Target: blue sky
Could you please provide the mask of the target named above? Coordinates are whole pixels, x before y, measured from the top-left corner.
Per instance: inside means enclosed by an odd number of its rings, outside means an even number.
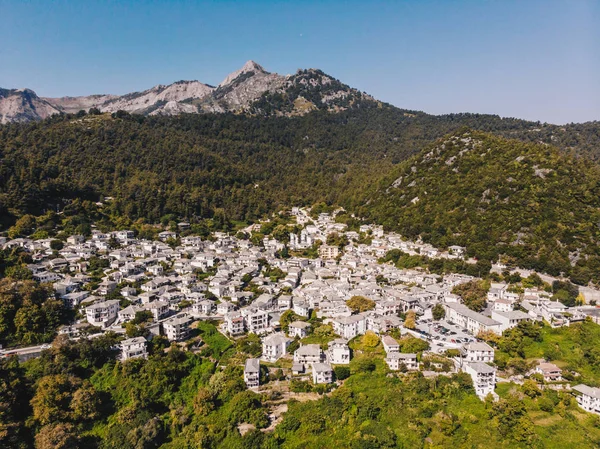
[[[0,88],[29,87],[42,96],[86,95],[96,93],[121,94],[183,79],[197,79],[214,85],[252,58],[271,72],[292,73],[299,68],[317,67],[350,85],[400,107],[433,113],[480,112],[558,123],[600,120],[600,0],[394,1],[278,1],[70,1],[0,0]]]

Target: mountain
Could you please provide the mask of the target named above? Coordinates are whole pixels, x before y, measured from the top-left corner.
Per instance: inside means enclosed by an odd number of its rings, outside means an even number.
[[[115,112],[120,110],[143,115],[175,115],[183,113],[221,113],[228,112],[252,114],[285,115],[303,115],[313,110],[322,109],[334,111],[344,110],[357,104],[361,101],[375,101],[371,98],[316,69],[300,70],[295,74],[285,76],[268,72],[254,61],[248,61],[242,68],[230,74],[216,87],[196,81],[179,81],[169,85],[158,85],[144,91],[121,95],[95,95],[78,97],[40,98],[31,90],[0,90],[0,114],[3,123],[18,121],[39,120],[58,113],[76,113],[81,110],[97,109],[103,112]]]
[[[567,154],[551,146],[525,143],[464,129],[442,139],[392,170],[366,198],[358,213],[410,238],[421,237],[426,241],[443,248],[453,245],[465,246],[471,256],[492,261],[502,258],[509,263],[556,275],[563,273],[582,284],[599,280],[600,256],[600,166]]]
[[[40,98],[31,89],[4,89],[0,88],[0,124],[4,124],[14,122],[22,122],[45,119],[51,115],[61,112],[57,107],[44,99]]]

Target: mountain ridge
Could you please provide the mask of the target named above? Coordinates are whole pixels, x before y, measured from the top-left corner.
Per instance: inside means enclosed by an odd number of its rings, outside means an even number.
[[[97,109],[102,112],[112,113],[120,111],[145,115],[176,115],[182,113],[236,113],[255,114],[302,115],[317,109],[327,109],[335,112],[350,107],[358,101],[376,101],[371,97],[363,94],[316,69],[299,70],[295,75],[281,75],[269,72],[256,62],[249,60],[239,70],[229,73],[217,87],[196,80],[188,81],[182,80],[166,85],[159,84],[145,90],[122,95],[96,94],[86,96],[40,97],[31,89],[2,89],[0,95],[0,124],[45,119],[51,115],[63,113],[76,113],[82,110]],[[276,107],[268,107],[269,99],[285,105],[284,110],[278,111]],[[254,103],[261,103],[258,108]],[[289,101],[281,100],[290,97]]]

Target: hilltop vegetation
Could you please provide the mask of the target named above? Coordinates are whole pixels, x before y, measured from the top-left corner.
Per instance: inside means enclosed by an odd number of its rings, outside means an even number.
[[[463,130],[440,141],[397,167],[382,181],[365,206],[359,209],[361,214],[410,238],[421,237],[435,246],[446,248],[451,245],[466,246],[469,255],[484,260],[495,261],[500,257],[508,263],[556,275],[563,273],[579,284],[585,284],[591,280],[598,283],[600,263],[600,227],[600,172],[595,164],[562,153],[554,147],[499,138],[485,133]]]
[[[583,154],[597,154],[598,132],[594,124],[574,125],[561,131],[552,126],[494,116],[460,114],[439,117],[400,109],[370,101],[361,103],[361,107],[335,113],[318,111],[296,118],[273,117],[269,118],[229,114],[183,115],[172,117],[146,117],[124,113],[110,115],[61,115],[39,122],[0,126],[0,213],[4,227],[26,212],[38,215],[49,209],[61,208],[73,198],[97,200],[104,196],[114,196],[109,212],[116,215],[155,221],[170,213],[189,219],[225,214],[230,220],[249,220],[258,218],[282,206],[310,204],[320,201],[352,207],[362,204],[362,191],[402,162],[442,136],[464,125],[529,141],[553,142],[564,149]]]

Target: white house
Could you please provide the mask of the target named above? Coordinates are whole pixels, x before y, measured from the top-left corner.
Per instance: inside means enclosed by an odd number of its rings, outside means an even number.
[[[295,321],[290,323],[288,329],[288,335],[293,338],[295,337],[304,338],[308,335],[311,326],[310,323],[305,322],[301,321]]]
[[[490,288],[487,294],[487,300],[490,302],[494,302],[500,299],[503,299],[508,286],[504,283],[492,283]]]
[[[310,307],[308,303],[302,300],[294,298],[293,301],[293,309],[294,313],[300,316],[305,317],[309,317],[310,315]]]
[[[339,255],[339,248],[335,246],[327,245],[321,245],[318,249],[319,256],[323,259],[326,260],[336,259]]]
[[[564,315],[565,312],[567,312],[568,307],[560,302],[556,301],[544,301],[540,303],[539,308],[540,313],[544,320],[548,322],[552,327],[558,327],[566,325],[569,325],[569,321]]]
[[[471,376],[476,394],[481,400],[485,399],[490,394],[494,395],[494,391],[496,382],[496,368],[481,362],[473,362],[465,364],[463,371]]]
[[[340,338],[329,342],[327,355],[330,363],[335,364],[350,364],[351,355],[350,350],[348,346],[348,341]]]
[[[112,281],[104,280],[99,284],[97,292],[100,295],[105,296],[111,293],[116,289],[117,285],[117,283]]]
[[[122,361],[128,360],[134,358],[147,358],[146,343],[146,339],[143,337],[136,337],[124,340],[120,343],[121,353],[121,357],[120,357]]]
[[[250,358],[246,360],[244,370],[244,380],[248,389],[255,389],[259,387],[260,381],[260,362],[258,358]]]
[[[462,353],[463,353],[463,359],[467,362],[477,362],[492,363],[494,360],[494,350],[491,346],[484,342],[472,342],[464,345]]]
[[[277,334],[272,334],[264,338],[262,346],[263,346],[263,351],[262,356],[263,360],[270,362],[274,362],[286,354],[288,345],[293,341],[281,333],[275,333]]]
[[[113,323],[117,317],[119,306],[119,301],[115,300],[109,300],[103,302],[97,303],[90,306],[86,307],[86,317],[88,322],[94,326],[107,327]]]
[[[244,318],[246,326],[249,332],[253,333],[258,334],[265,332],[268,327],[269,316],[268,312],[257,308],[250,307],[248,308],[242,309],[241,313]]]
[[[385,351],[388,355],[391,352],[398,352],[400,351],[400,347],[398,342],[393,338],[390,336],[387,335],[383,336],[381,340]]]
[[[231,303],[226,301],[222,301],[221,303],[217,304],[217,314],[224,315],[229,312],[231,312],[235,310],[235,305]]]
[[[153,301],[144,305],[142,308],[149,311],[153,314],[153,318],[155,322],[157,322],[167,316],[169,312],[169,303],[162,301]]]
[[[389,352],[387,355],[385,360],[391,370],[399,370],[401,365],[404,364],[408,370],[417,370],[419,367],[416,354],[395,352]]]
[[[509,312],[513,310],[513,302],[506,299],[497,299],[493,304],[493,310],[499,312]]]
[[[454,323],[461,327],[465,328],[475,336],[481,332],[492,332],[501,335],[501,323],[474,311],[462,304],[456,303],[445,303],[444,308],[446,312],[446,320]]]
[[[323,359],[323,352],[318,344],[308,344],[299,347],[294,353],[294,362],[298,364],[302,364],[306,366],[316,363],[320,363]]]
[[[531,321],[531,318],[528,314],[521,311],[515,311],[501,312],[493,310],[492,313],[492,319],[500,323],[500,327],[501,333],[508,329],[515,327],[521,322],[526,321]]]
[[[365,312],[366,328],[367,330],[371,330],[377,334],[379,334],[391,331],[393,329],[401,329],[403,322],[398,316],[391,315],[385,316],[381,316],[373,312]]]
[[[540,362],[534,370],[534,373],[541,374],[546,382],[552,382],[561,381],[562,377],[562,370],[556,365],[552,363],[544,362]]]
[[[67,238],[67,243],[71,245],[77,245],[82,243],[85,241],[85,237],[82,235],[73,235]]]
[[[600,388],[590,387],[586,385],[582,384],[575,386],[571,389],[576,393],[576,398],[578,405],[586,411],[591,413],[600,414]]]
[[[189,335],[190,330],[190,326],[192,322],[191,318],[187,316],[175,316],[167,320],[162,323],[164,332],[169,341],[181,341],[187,339]]]
[[[350,340],[358,335],[363,335],[366,331],[366,318],[362,315],[355,315],[347,317],[340,317],[333,320],[333,326],[335,333],[348,340]]]
[[[313,384],[325,384],[333,382],[333,371],[331,365],[327,363],[314,363],[312,368]]]
[[[200,301],[196,302],[192,305],[192,312],[196,315],[203,316],[209,315],[216,311],[217,308],[215,302],[207,299],[205,299]]]
[[[83,300],[89,297],[89,291],[81,291],[77,292],[68,293],[62,296],[64,302],[66,307],[72,309],[76,306],[80,304]]]
[[[232,336],[236,336],[244,334],[245,330],[245,322],[244,318],[239,311],[234,311],[232,312],[226,313],[224,317],[225,321],[225,328],[228,334]]]

